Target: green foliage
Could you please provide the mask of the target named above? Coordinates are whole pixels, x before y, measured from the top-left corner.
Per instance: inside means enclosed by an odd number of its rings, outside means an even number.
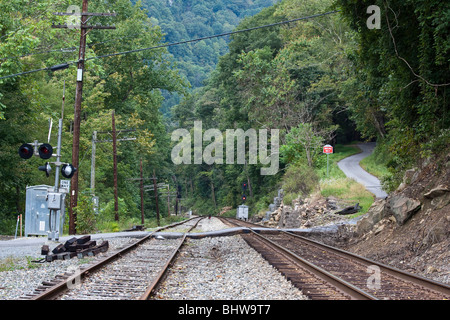
[[[77,215],[77,232],[80,234],[89,234],[97,231],[96,226],[96,222],[94,210],[92,201],[91,196],[84,193],[80,193],[78,199],[77,207],[73,208]]]
[[[165,48],[125,55],[87,61],[85,65],[80,143],[79,190],[90,188],[90,163],[93,131],[111,131],[111,111],[115,109],[117,130],[126,129],[137,129],[134,133],[127,134],[137,140],[118,143],[118,192],[127,207],[127,221],[140,214],[139,186],[125,179],[138,177],[140,160],[142,158],[145,172],[152,172],[155,167],[162,173],[161,181],[170,176],[168,171],[170,150],[163,117],[159,111],[163,98],[161,91],[184,93],[187,86],[168,57]],[[17,149],[22,143],[34,141],[47,142],[49,117],[53,119],[53,129],[50,139],[51,145],[56,146],[57,121],[60,117],[64,80],[66,85],[62,145],[62,162],[71,162],[73,107],[76,80],[72,68],[55,72],[39,72],[0,81],[0,194],[2,201],[0,208],[0,228],[8,233],[13,232],[12,225],[17,213],[23,213],[25,200],[25,185],[54,185],[54,174],[47,178],[36,168],[43,164],[41,159],[33,158],[26,161],[18,158]],[[14,0],[0,3],[0,76],[51,66],[64,62],[77,60],[78,50],[56,50],[79,46],[79,30],[50,28],[52,23],[66,23],[66,17],[57,17],[51,12],[66,12],[70,2],[63,0],[43,0],[29,5],[28,1]],[[91,30],[87,36],[87,58],[109,53],[154,46],[162,42],[161,28],[153,25],[139,4],[133,5],[127,0],[119,0],[112,2],[94,2],[89,4],[89,12],[117,11],[117,17],[92,17],[89,23],[115,24],[117,30]],[[101,208],[113,198],[112,143],[97,143],[95,193],[100,199]],[[78,222],[81,230],[92,230],[89,199],[81,199],[79,211],[81,218]],[[149,201],[145,204],[148,217],[152,217],[155,201]],[[111,134],[98,134],[98,140],[111,140]],[[125,137],[122,132],[118,138]]]
[[[286,144],[281,147],[280,152],[281,156],[284,160],[285,163],[294,163],[305,162],[305,158],[308,165],[312,168],[322,154],[322,149],[325,139],[325,133],[315,131],[311,123],[301,123],[296,127],[291,129],[291,130],[286,136]],[[335,130],[336,126],[329,129],[332,133]]]
[[[342,96],[347,102],[348,107],[359,131],[367,138],[377,137],[384,147],[384,151],[391,155],[386,161],[392,175],[388,179],[392,189],[400,182],[404,171],[412,166],[421,157],[427,157],[435,153],[445,152],[450,140],[445,131],[450,125],[449,111],[450,85],[448,74],[450,67],[450,39],[448,35],[450,8],[448,2],[436,1],[359,1],[337,0],[336,5],[356,33],[357,47],[349,53],[355,71],[355,76],[346,81]],[[378,5],[381,10],[381,29],[368,29],[366,25],[366,8],[370,5]]]
[[[236,28],[243,18],[256,14],[263,8],[270,6],[277,2],[276,0],[256,0],[252,1],[232,0],[197,0],[191,1],[141,0],[142,7],[146,9],[153,25],[158,25],[161,29],[165,36],[165,42],[172,43],[229,32]],[[208,39],[185,45],[169,47],[169,51],[177,63],[178,67],[194,89],[202,88],[216,66],[220,57],[228,52],[229,39],[224,37]],[[170,107],[179,102],[179,97],[163,94],[167,98],[163,106],[164,114],[169,115]]]
[[[286,172],[284,176],[283,181],[282,188],[285,194],[284,203],[289,205],[292,201],[292,200],[298,197],[304,197],[309,195],[313,191],[317,189],[319,180],[313,168],[307,165],[303,164],[293,164],[287,168]]]

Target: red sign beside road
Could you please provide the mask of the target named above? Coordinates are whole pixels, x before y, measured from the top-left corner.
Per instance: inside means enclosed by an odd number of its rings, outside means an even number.
[[[333,152],[333,147],[330,145],[325,145],[323,148],[323,153],[328,154],[332,154]]]

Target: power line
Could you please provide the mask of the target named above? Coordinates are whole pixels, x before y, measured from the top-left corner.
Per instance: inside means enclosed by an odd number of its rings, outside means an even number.
[[[37,51],[26,53],[22,55],[18,56],[11,56],[3,58],[0,58],[0,61],[4,61],[10,59],[18,59],[35,55],[50,53],[56,52],[61,53],[70,53],[74,52],[79,48],[77,47],[65,47],[67,48],[52,49],[41,51]],[[89,44],[86,45],[90,48],[110,42],[122,39],[128,39],[140,34],[142,33],[136,33],[128,36],[118,37],[100,42]]]
[[[172,43],[166,44],[145,48],[115,53],[97,56],[85,59],[86,61],[96,59],[109,57],[144,51],[168,47],[195,42],[221,37],[227,36],[240,33],[247,32],[259,29],[271,27],[290,23],[302,20],[310,19],[335,13],[339,11],[331,11],[325,13],[308,16],[280,22],[275,23],[256,27],[244,29],[216,35],[204,37]]]
[[[182,41],[144,48],[114,53],[96,56],[84,59],[85,61],[116,56],[145,51],[157,49],[170,47],[178,45],[185,44],[221,37],[227,36],[235,34],[242,33],[265,28],[287,24],[303,20],[311,19],[332,14],[339,12],[339,10],[335,10],[329,12],[318,14],[308,16],[284,21],[261,26],[244,29],[215,35]],[[12,77],[14,77],[45,70],[51,70],[52,67],[45,68],[23,72],[6,76],[0,77],[0,80]],[[76,63],[79,61],[70,61],[64,64],[71,65]]]

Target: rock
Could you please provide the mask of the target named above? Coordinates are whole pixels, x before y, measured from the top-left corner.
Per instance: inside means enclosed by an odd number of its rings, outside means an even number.
[[[379,234],[382,230],[384,230],[385,225],[382,225],[378,227],[374,232],[375,235]]]
[[[341,211],[334,213],[340,215],[345,215],[352,214],[357,212],[362,208],[359,205],[359,203],[357,203],[353,206],[347,207]]]
[[[337,200],[335,199],[331,199],[330,197],[326,199],[327,201],[327,208],[330,210],[338,210],[339,208],[337,202]]]
[[[439,272],[439,270],[433,266],[428,266],[427,270],[426,271],[427,274],[430,274],[435,272]]]
[[[450,192],[450,190],[447,186],[441,185],[439,185],[439,186],[435,188],[424,194],[425,197],[431,199],[433,199],[442,196],[448,192]]]
[[[413,168],[413,169],[406,170],[406,171],[403,178],[403,183],[407,184],[411,184],[415,182],[417,179],[420,172],[417,168]]]
[[[396,192],[400,192],[404,190],[407,186],[413,184],[417,179],[420,173],[420,172],[417,168],[413,168],[406,171],[403,177],[403,179],[401,183],[397,189],[396,188]]]
[[[375,224],[382,220],[386,215],[385,207],[386,205],[386,199],[376,199],[365,215],[357,222],[356,231],[357,235],[361,235],[367,232],[373,228]]]
[[[387,198],[387,206],[390,213],[392,213],[395,218],[398,225],[403,225],[406,221],[410,219],[414,213],[415,213],[421,208],[421,204],[419,200],[409,198],[401,195],[394,195]]]
[[[441,209],[446,206],[450,203],[450,193],[445,193],[444,195],[433,199],[432,198],[431,205],[435,207],[435,210],[437,210]]]

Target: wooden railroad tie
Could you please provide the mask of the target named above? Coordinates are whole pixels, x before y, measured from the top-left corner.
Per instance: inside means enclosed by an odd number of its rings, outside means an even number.
[[[79,238],[74,237],[68,240],[64,244],[60,244],[53,249],[50,254],[49,245],[43,245],[41,249],[41,255],[45,255],[45,261],[50,262],[57,260],[67,260],[77,256],[78,258],[82,258],[86,256],[93,256],[99,253],[108,251],[109,245],[108,241],[104,241],[98,245],[96,241],[91,240],[91,236],[87,235]]]

